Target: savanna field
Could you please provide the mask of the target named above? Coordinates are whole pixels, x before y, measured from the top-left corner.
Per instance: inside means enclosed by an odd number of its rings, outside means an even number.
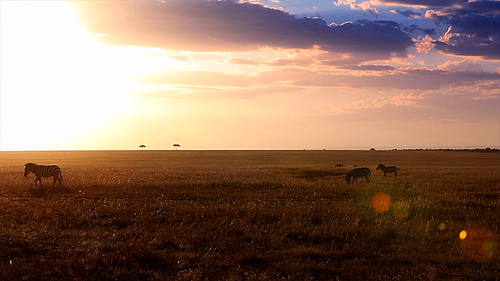
[[[500,280],[500,153],[494,150],[474,151],[108,151],[0,152],[0,280]],[[34,187],[35,174],[24,177],[24,164],[30,161],[40,165],[56,164],[61,167],[64,186],[52,186],[52,178],[43,178],[44,187]],[[356,185],[346,184],[345,173],[354,166],[370,168],[373,172],[369,183],[361,177]],[[401,169],[397,178],[374,168],[380,163],[397,166]],[[333,167],[341,163],[345,167]]]

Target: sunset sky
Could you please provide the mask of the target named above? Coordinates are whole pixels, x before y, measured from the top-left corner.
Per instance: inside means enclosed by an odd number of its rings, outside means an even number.
[[[449,148],[500,147],[500,1],[434,0],[283,0],[207,1],[203,0],[123,1],[2,1],[0,33],[0,150],[138,149],[142,143],[149,149],[175,149],[172,144],[181,143],[181,149],[340,149]]]

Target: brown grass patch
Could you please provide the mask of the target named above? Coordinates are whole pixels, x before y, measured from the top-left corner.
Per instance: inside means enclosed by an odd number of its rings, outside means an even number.
[[[69,279],[82,280],[274,280],[282,279],[303,280],[495,280],[500,269],[498,230],[500,226],[498,187],[500,160],[494,154],[444,151],[422,152],[272,151],[163,151],[116,152],[65,152],[1,153],[0,176],[0,279],[9,280]],[[56,163],[61,166],[65,182],[65,187],[33,188],[33,178],[24,179],[22,171],[25,162]],[[344,170],[333,167],[334,163],[354,164],[373,167],[371,182],[354,186],[345,184]],[[374,169],[380,162],[402,167],[400,177],[385,177]],[[383,194],[384,203],[377,213],[374,199]],[[470,240],[460,240],[459,233],[463,230],[468,231]]]

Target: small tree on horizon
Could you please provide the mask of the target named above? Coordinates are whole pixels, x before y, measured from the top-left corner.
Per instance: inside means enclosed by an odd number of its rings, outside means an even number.
[[[141,149],[142,150],[147,146],[143,144],[142,144],[139,146]]]
[[[176,151],[179,147],[180,149],[180,144],[176,143],[172,145],[176,148]]]

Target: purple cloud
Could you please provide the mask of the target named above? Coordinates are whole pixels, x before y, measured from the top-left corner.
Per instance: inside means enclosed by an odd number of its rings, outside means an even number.
[[[421,13],[410,11],[412,10],[399,11],[401,10],[395,10],[392,12],[399,14],[400,14],[408,18],[415,19],[421,18],[423,15]]]
[[[412,39],[393,21],[361,21],[327,25],[323,19],[315,18],[300,18],[279,10],[267,8],[257,4],[241,3],[234,1],[205,1],[201,0],[185,1],[167,1],[75,1],[71,2],[79,12],[79,17],[89,31],[104,35],[97,40],[105,44],[155,47],[173,50],[204,51],[242,51],[264,47],[309,49],[315,46],[332,53],[361,54],[363,58],[374,60],[387,58],[394,54],[405,57],[409,46],[413,46]]]
[[[445,23],[451,25],[446,33],[439,41],[435,42],[435,47],[440,50],[449,54],[465,56],[479,56],[488,59],[500,59],[500,2],[486,1],[479,1],[477,2],[472,2],[456,7],[445,8],[439,11],[428,11],[426,17],[433,19],[437,23]]]
[[[437,24],[443,23],[449,25],[448,32],[441,38],[435,42],[435,48],[447,54],[462,56],[475,56],[487,59],[500,59],[500,1],[494,1],[441,0],[380,0],[386,4],[412,6],[423,6],[432,9],[427,11],[425,16],[433,20]],[[412,11],[403,11],[395,10],[395,12],[411,18],[419,15]],[[411,33],[415,28],[405,29]],[[428,35],[433,33],[426,32]]]

